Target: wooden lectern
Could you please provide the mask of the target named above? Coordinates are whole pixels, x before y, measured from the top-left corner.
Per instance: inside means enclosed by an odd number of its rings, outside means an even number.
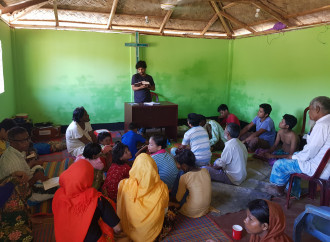
[[[161,101],[160,104],[156,104],[152,106],[146,105],[142,103],[131,103],[125,102],[125,132],[128,132],[128,127],[131,122],[135,123],[138,127],[153,128],[165,128],[165,134],[167,137],[176,141],[177,139],[178,110],[178,105],[170,102],[165,101]]]

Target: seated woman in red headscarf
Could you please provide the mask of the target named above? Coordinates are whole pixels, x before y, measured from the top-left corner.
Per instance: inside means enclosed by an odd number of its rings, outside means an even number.
[[[94,173],[92,165],[87,161],[82,159],[76,162],[61,174],[59,181],[60,187],[55,194],[53,201],[53,205],[55,237],[57,242],[66,241],[113,241],[114,237],[114,233],[120,233],[121,231],[120,220],[116,214],[115,209],[115,205],[110,199],[106,199],[102,194],[92,187]]]
[[[245,228],[250,235],[251,233],[250,242],[267,242],[289,242],[293,241],[289,236],[284,233],[286,222],[285,215],[280,205],[276,203],[267,200],[257,199],[249,202],[247,212],[247,216],[244,221]]]

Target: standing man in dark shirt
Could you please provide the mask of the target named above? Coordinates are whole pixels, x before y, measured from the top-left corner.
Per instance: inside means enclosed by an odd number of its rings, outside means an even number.
[[[150,75],[146,74],[146,70],[147,66],[145,61],[138,61],[136,65],[136,68],[138,73],[132,76],[132,82],[131,80],[132,89],[134,92],[134,102],[137,103],[146,102],[150,102],[152,101],[151,97],[150,90],[154,91],[155,89],[155,84],[152,77]]]

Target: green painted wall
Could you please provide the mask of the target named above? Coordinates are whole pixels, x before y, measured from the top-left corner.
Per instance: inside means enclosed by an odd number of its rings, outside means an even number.
[[[186,118],[188,113],[192,112],[201,113],[207,116],[211,116],[215,114],[219,103],[225,101],[227,97],[228,63],[228,41],[224,40],[190,39],[182,38],[151,36],[143,36],[140,40],[151,45],[144,50],[147,63],[149,66],[147,70],[153,77],[156,83],[157,93],[160,93],[160,99],[174,102],[179,105],[179,118]]]
[[[135,48],[124,47],[124,43],[134,41],[134,35],[64,31],[42,30],[27,30],[17,29],[13,32],[16,51],[16,73],[18,111],[28,113],[34,122],[51,121],[60,124],[68,124],[72,116],[72,112],[75,107],[83,105],[90,114],[92,123],[122,122],[124,118],[123,102],[131,101],[133,97],[130,84],[131,76],[135,71]],[[161,100],[168,100],[179,104],[179,117],[185,117],[190,112],[198,112],[203,113],[207,116],[214,113],[219,102],[226,100],[227,81],[228,70],[227,66],[228,46],[228,41],[145,36],[140,36],[140,42],[149,43],[150,47],[141,50],[141,57],[147,61],[148,67],[147,72],[153,76]]]
[[[104,123],[122,121],[123,117],[123,103],[130,100],[130,72],[130,62],[129,49],[124,47],[124,43],[129,41],[129,35],[108,34],[85,32],[44,30],[14,30],[15,39],[17,74],[16,73],[18,111],[28,113],[34,122],[49,121],[59,124],[69,124],[72,118],[72,113],[75,107],[84,106],[89,113],[93,123]]]
[[[13,116],[16,112],[15,101],[14,87],[13,66],[12,52],[11,37],[11,33],[10,35],[11,30],[6,24],[0,21],[0,38],[2,50],[3,73],[5,93],[0,94],[0,102],[1,106],[0,111],[0,121],[5,118]]]
[[[237,114],[240,119],[250,121],[256,114],[259,103],[268,102],[273,106],[272,117],[277,125],[284,113],[291,113],[301,118],[302,111],[313,97],[320,95],[329,95],[330,32],[325,26],[315,28],[257,37],[234,40],[218,40],[196,39],[156,36],[140,36],[140,42],[149,44],[149,47],[141,49],[141,59],[146,59],[148,66],[147,72],[153,76],[156,84],[156,91],[160,96],[160,100],[168,100],[179,104],[179,118],[185,118],[188,112],[195,112],[210,116],[217,115],[216,108],[221,103],[228,103],[232,112]],[[93,123],[123,122],[124,117],[123,102],[134,100],[130,85],[131,76],[135,71],[135,48],[124,47],[124,43],[134,41],[134,35],[45,30],[27,30],[17,29],[11,31],[12,47],[15,57],[15,89],[16,111],[12,92],[7,99],[11,98],[10,106],[4,115],[10,115],[14,112],[28,112],[35,122],[50,121],[60,124],[68,124],[71,120],[72,112],[75,107],[82,105],[89,111]],[[9,28],[2,23],[0,27],[6,31],[4,35],[1,30],[0,38],[10,40]],[[12,65],[5,69],[12,88]],[[8,59],[10,63],[12,56],[8,55]],[[4,49],[10,50],[10,46]]]
[[[237,114],[238,118],[250,122],[256,114],[260,104],[265,102],[271,104],[273,108],[271,116],[274,120],[276,127],[285,113],[294,114],[300,121],[295,129],[300,131],[302,114],[304,109],[314,97],[322,95],[330,96],[330,30],[325,26],[319,27],[265,36],[241,39],[232,41],[233,49],[232,66],[229,101],[230,111]]]

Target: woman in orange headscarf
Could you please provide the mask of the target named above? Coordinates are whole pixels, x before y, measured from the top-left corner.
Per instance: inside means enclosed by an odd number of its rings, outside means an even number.
[[[246,231],[251,234],[250,242],[289,242],[293,241],[289,236],[284,233],[285,228],[286,224],[285,215],[280,205],[276,203],[267,200],[257,199],[252,201],[248,204],[247,215],[244,221]]]
[[[133,165],[129,173],[130,177],[121,181],[119,184],[117,202],[118,216],[120,217],[123,230],[134,242],[145,242],[154,241],[160,233],[163,226],[165,211],[168,206],[169,196],[167,185],[163,182],[160,179],[155,161],[148,154],[140,154],[135,160]]]
[[[119,219],[116,214],[114,209],[115,205],[111,200],[108,200],[99,192],[94,188],[92,188],[94,173],[92,165],[87,160],[79,160],[72,165],[65,171],[61,175],[59,181],[60,187],[55,194],[52,205],[54,216],[55,237],[57,242],[102,241],[113,241],[114,233],[119,233],[121,230]]]

